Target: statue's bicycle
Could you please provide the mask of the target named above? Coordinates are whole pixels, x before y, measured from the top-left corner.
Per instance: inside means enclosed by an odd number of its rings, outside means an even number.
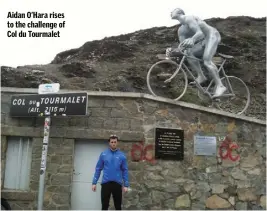
[[[181,48],[181,44],[177,47],[182,55],[181,61],[178,57],[172,57],[168,60],[164,54],[161,61],[159,61],[152,65],[148,72],[147,77],[147,84],[148,88],[152,95],[159,96],[175,100],[176,101],[180,100],[185,94],[188,88],[188,74],[193,80],[197,89],[197,94],[201,101],[209,103],[210,107],[215,107],[221,110],[233,113],[239,114],[243,114],[247,109],[250,103],[250,92],[243,80],[235,76],[227,76],[224,69],[224,65],[227,60],[233,58],[233,56],[218,53],[219,57],[216,57],[223,61],[221,61],[218,68],[219,74],[222,75],[221,80],[223,84],[227,89],[220,97],[214,98],[212,97],[215,91],[215,83],[213,78],[206,87],[202,86],[196,81],[196,77],[194,75],[185,63],[186,58],[189,58],[197,60],[203,63],[203,60],[198,58],[187,55],[186,50],[187,49]],[[152,81],[156,79],[156,82]]]

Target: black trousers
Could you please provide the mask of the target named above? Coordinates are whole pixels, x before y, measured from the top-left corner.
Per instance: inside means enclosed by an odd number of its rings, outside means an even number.
[[[108,210],[110,198],[112,193],[115,209],[117,210],[121,210],[122,198],[122,187],[119,183],[113,182],[108,182],[103,184],[102,185],[101,190],[101,194],[102,210]]]

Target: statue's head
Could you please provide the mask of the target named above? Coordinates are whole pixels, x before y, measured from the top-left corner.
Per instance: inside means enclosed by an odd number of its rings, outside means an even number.
[[[171,18],[174,19],[179,19],[177,18],[181,15],[185,15],[184,11],[182,9],[178,8],[174,9],[171,13]]]

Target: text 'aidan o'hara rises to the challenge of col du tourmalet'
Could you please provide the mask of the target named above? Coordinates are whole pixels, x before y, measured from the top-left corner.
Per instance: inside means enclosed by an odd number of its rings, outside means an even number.
[[[34,32],[30,30],[28,32],[28,36],[31,37],[60,37],[60,32],[58,31],[53,31],[54,30],[52,29],[57,28],[57,23],[48,22],[44,22],[40,20],[36,21],[31,20],[31,21],[27,23],[26,27],[30,29],[33,28],[48,28],[52,30],[52,31],[48,32]],[[61,19],[65,17],[64,13],[54,13],[56,12],[48,13],[29,12],[25,13],[13,12],[8,12],[7,18],[22,19],[29,18],[36,19],[40,18],[57,19]],[[12,37],[11,32],[10,30],[8,36],[8,37]],[[59,28],[63,28],[65,24],[65,20],[62,24],[62,27]]]

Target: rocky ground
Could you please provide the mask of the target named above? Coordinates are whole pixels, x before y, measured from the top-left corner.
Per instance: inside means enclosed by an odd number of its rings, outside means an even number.
[[[142,30],[132,33],[90,42],[87,42],[79,48],[65,51],[56,55],[54,59],[50,64],[38,65],[28,65],[16,67],[1,66],[1,86],[28,88],[37,88],[40,83],[60,82],[62,89],[73,89],[101,91],[113,91],[149,93],[146,83],[146,76],[148,71],[152,64],[159,60],[155,55],[165,53],[166,48],[172,46],[177,40],[176,33],[178,25],[171,27],[160,27]],[[234,59],[230,60],[225,66],[226,74],[240,77],[248,86],[251,93],[251,103],[246,115],[262,119],[265,119],[266,107],[266,18],[259,19],[243,16],[241,17],[231,17],[224,19],[215,18],[206,20],[209,24],[217,28],[221,34],[222,40],[217,51],[226,54],[233,55]],[[190,88],[181,100],[198,104],[201,104],[194,89]]]

